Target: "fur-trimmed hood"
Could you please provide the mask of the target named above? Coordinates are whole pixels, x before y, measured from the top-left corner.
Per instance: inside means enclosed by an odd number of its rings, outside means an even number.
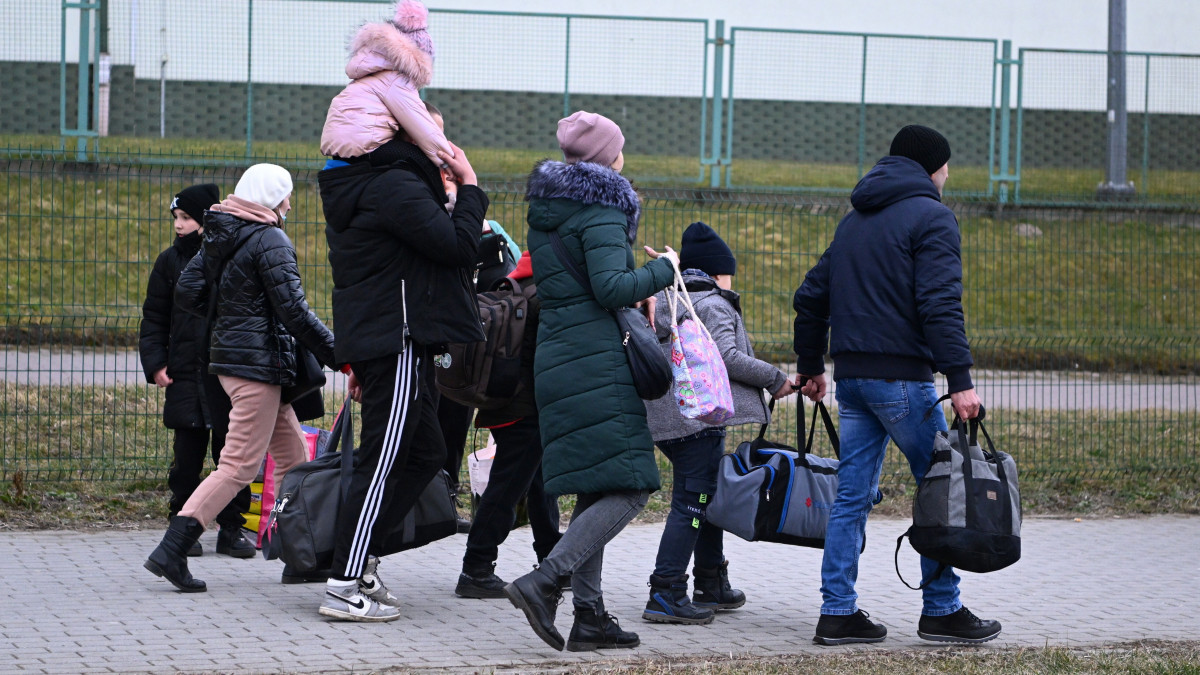
[[[526,201],[542,199],[570,199],[585,205],[597,204],[618,209],[626,215],[628,238],[631,243],[635,242],[640,214],[640,200],[630,181],[613,169],[589,162],[567,163],[551,160],[543,160],[535,166],[528,179],[526,193]],[[531,226],[537,227],[531,220]]]
[[[349,49],[351,56],[345,69],[348,78],[356,80],[380,71],[396,71],[407,77],[417,89],[423,88],[431,82],[433,73],[433,55],[422,50],[419,44],[392,22],[373,22],[361,26],[350,41]]]

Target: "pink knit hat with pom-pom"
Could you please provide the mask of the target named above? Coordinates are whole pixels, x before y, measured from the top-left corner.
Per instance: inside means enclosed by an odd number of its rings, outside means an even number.
[[[401,0],[396,5],[392,23],[409,37],[424,52],[432,58],[434,54],[434,48],[432,40],[428,33],[428,9],[419,0]]]

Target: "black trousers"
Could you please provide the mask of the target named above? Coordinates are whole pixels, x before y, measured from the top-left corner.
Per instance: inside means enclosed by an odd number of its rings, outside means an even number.
[[[206,460],[210,453],[210,441],[213,466],[217,465],[226,439],[231,402],[221,387],[217,377],[205,378],[205,389],[208,407],[213,428],[174,429],[173,448],[173,458],[168,473],[168,486],[171,492],[169,503],[169,517],[175,517],[202,481]],[[251,500],[251,489],[246,485],[222,510],[215,519],[220,527],[241,527],[246,522],[242,514],[249,511]]]
[[[450,477],[451,486],[457,490],[459,484],[465,445],[474,414],[474,409],[440,396],[437,408],[437,416],[447,451],[444,467]]]
[[[487,487],[479,502],[468,538],[463,563],[463,571],[474,576],[490,573],[492,564],[498,558],[498,548],[506,539],[516,519],[516,506],[522,495],[528,494],[527,507],[534,538],[533,546],[538,563],[548,555],[560,538],[557,500],[545,494],[541,472],[542,449],[537,416],[530,416],[507,426],[491,429],[496,442],[496,450]]]
[[[424,347],[411,344],[403,353],[350,364],[363,389],[361,409],[362,427],[360,446],[355,453],[353,476],[340,512],[331,576],[342,581],[360,578],[368,555],[379,554],[372,541],[375,525],[380,518],[402,520],[413,507],[423,490],[442,467],[446,452],[436,413],[437,397],[433,376],[432,352]]]

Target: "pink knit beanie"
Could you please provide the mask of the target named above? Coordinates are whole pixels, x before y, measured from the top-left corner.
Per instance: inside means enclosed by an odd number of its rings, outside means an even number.
[[[392,23],[409,37],[424,52],[432,58],[434,54],[434,48],[432,40],[427,30],[428,26],[428,10],[419,0],[401,0],[396,5]]]
[[[579,111],[558,122],[557,138],[567,163],[590,162],[610,167],[621,153],[625,140],[623,134],[615,122],[599,114],[583,111]]]

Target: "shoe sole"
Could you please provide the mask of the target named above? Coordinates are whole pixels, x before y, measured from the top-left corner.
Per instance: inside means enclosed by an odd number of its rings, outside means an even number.
[[[876,638],[850,637],[840,638],[826,638],[819,636],[813,637],[813,642],[818,645],[827,646],[837,646],[846,644],[869,643],[876,643],[884,641],[887,635]]]
[[[736,603],[727,603],[723,604],[719,603],[710,603],[698,602],[693,599],[692,604],[698,607],[720,611],[736,609],[745,605],[746,600],[744,599]]]
[[[640,639],[632,643],[628,644],[592,643],[573,642],[568,641],[566,647],[567,651],[574,652],[580,652],[593,651],[603,649],[618,649],[635,648],[640,646]]]
[[[286,585],[312,583],[324,583],[328,581],[328,577],[311,577],[299,576],[285,575],[281,577],[281,583]]]
[[[376,616],[374,617],[355,614],[323,606],[318,609],[319,614],[333,618],[358,622],[364,622],[373,623],[394,621],[400,618],[399,614],[387,616]]]
[[[562,651],[565,646],[565,642],[546,631],[539,625],[528,604],[513,582],[504,587],[503,592],[513,606],[523,612],[531,628],[544,642],[558,651]]]
[[[255,556],[256,551],[252,549],[248,550],[231,551],[227,549],[223,551],[219,546],[216,553],[238,559],[247,559]]]
[[[998,630],[991,635],[979,638],[967,638],[958,636],[940,635],[918,631],[918,636],[922,639],[937,642],[968,644],[978,644],[990,641],[998,637],[1001,631]]]
[[[147,559],[143,566],[158,577],[165,579],[178,589],[179,591],[187,593],[206,592],[207,588],[205,584],[198,587],[186,587],[179,584],[166,575],[165,570],[155,562]]]
[[[716,616],[709,616],[703,619],[699,619],[687,618],[648,611],[644,611],[642,618],[647,621],[659,623],[672,624],[695,625],[706,625],[712,623]]]
[[[485,589],[456,587],[455,591],[455,595],[462,598],[479,599],[502,599],[508,597],[503,589],[493,591]]]

